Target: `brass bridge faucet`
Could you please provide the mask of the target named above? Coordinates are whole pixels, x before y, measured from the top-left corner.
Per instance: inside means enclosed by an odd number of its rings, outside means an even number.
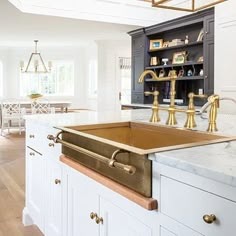
[[[152,79],[158,81],[170,81],[170,103],[169,108],[165,108],[158,105],[158,102],[156,104],[157,97],[159,94],[154,95],[154,99],[155,105],[153,102],[153,108],[152,106],[153,113],[151,118],[150,120],[151,122],[155,122],[160,121],[153,118],[152,117],[158,117],[158,110],[160,109],[164,110],[168,110],[169,115],[166,124],[169,125],[173,125],[177,124],[177,121],[175,115],[176,108],[175,107],[175,96],[176,92],[175,89],[175,85],[177,77],[176,70],[171,70],[169,71],[169,75],[166,77],[158,77],[153,70],[145,70],[140,76],[138,82],[141,83],[143,82],[146,75],[151,75]],[[159,106],[159,109],[155,107]],[[155,97],[156,95],[156,99]]]
[[[189,104],[187,110],[178,108],[175,107],[175,96],[176,92],[175,89],[175,85],[177,77],[175,70],[170,70],[168,77],[158,77],[154,71],[150,70],[145,70],[141,75],[138,80],[139,84],[143,82],[146,75],[151,75],[152,79],[158,81],[170,81],[170,103],[169,107],[164,107],[160,106],[158,102],[158,98],[159,92],[157,91],[152,92],[146,91],[144,92],[145,96],[153,95],[154,97],[152,108],[152,114],[149,122],[160,122],[159,113],[158,115],[159,110],[167,110],[169,114],[168,113],[168,118],[166,122],[167,125],[176,125],[177,123],[175,112],[183,112],[187,114],[187,119],[185,123],[184,127],[190,129],[196,127],[195,119],[195,115],[194,98],[207,98],[207,95],[201,94],[203,95],[197,95],[193,93],[188,93],[189,100]],[[217,108],[219,108],[219,95],[212,95],[208,97],[208,101],[211,106],[209,114],[209,125],[207,131],[212,132],[217,131],[216,122],[217,112]]]

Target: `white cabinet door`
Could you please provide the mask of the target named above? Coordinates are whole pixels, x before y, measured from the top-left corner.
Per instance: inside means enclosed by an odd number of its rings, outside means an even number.
[[[88,178],[86,178],[77,172],[72,169],[68,175],[68,186],[67,205],[68,209],[67,232],[68,230],[67,236],[99,236],[99,225],[95,223],[95,218],[93,219],[90,218],[90,213],[94,213],[98,214],[99,198],[97,194],[93,191],[93,187],[88,182]]]
[[[55,162],[57,161],[46,160],[46,180],[47,190],[45,193],[47,198],[46,203],[45,227],[45,235],[48,236],[62,236],[62,188],[63,180],[61,179],[62,175],[62,171],[60,163]]]
[[[45,160],[44,160],[42,155],[27,147],[26,152],[26,205],[27,207],[34,224],[35,224],[39,227],[42,232],[44,232],[44,218],[45,212],[44,212],[45,190]]]
[[[127,213],[124,209],[120,208],[118,203],[114,204],[102,198],[100,198],[100,215],[103,219],[103,224],[101,224],[100,231],[100,236],[151,236],[152,234],[152,230],[138,219],[128,213],[128,209],[127,208]]]

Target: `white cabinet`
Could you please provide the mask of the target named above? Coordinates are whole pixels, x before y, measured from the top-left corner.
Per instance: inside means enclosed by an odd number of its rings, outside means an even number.
[[[138,236],[152,236],[152,229],[143,223],[141,220],[136,218],[128,213],[128,209],[123,209],[118,202],[115,203],[108,200],[103,197],[103,188],[100,188],[98,183],[81,174],[73,169],[67,168],[68,176],[67,182],[68,186],[67,204],[68,208],[68,226],[66,235],[71,236],[84,236],[88,235],[99,236]]]
[[[155,194],[158,196],[159,210],[161,216],[160,227],[164,227],[161,231],[161,236],[170,234],[185,236],[192,235],[216,236],[229,235],[236,231],[235,218],[234,216],[236,212],[236,189],[233,187],[196,175],[181,170],[156,163],[154,163],[153,168],[155,168],[154,173],[154,178]],[[187,232],[192,230],[192,234]]]
[[[236,228],[234,215],[236,211],[236,203],[223,198],[216,195],[189,185],[172,179],[164,176],[161,176],[161,200],[161,212],[203,234],[204,235],[213,235],[215,236],[230,235],[232,231],[235,232]],[[214,214],[216,217],[215,221],[209,217]]]
[[[89,217],[92,212],[98,214],[99,197],[92,187],[88,180],[75,170],[69,169],[68,174],[67,185],[68,183],[67,190],[68,188],[67,197],[67,201],[66,203],[68,207],[67,210],[67,216],[68,220],[67,227],[67,231],[66,235],[71,236],[95,235],[93,236],[99,235],[99,225],[95,223],[96,222]]]
[[[27,121],[26,124],[26,205],[23,214],[23,221],[24,225],[36,224],[43,233],[47,236],[62,236],[62,185],[63,183],[61,179],[62,172],[61,164],[58,160],[61,152],[60,145],[53,145],[47,138],[48,134],[55,134],[59,131],[50,127],[38,124],[32,121]]]
[[[44,229],[44,225],[45,205],[45,163],[42,154],[38,153],[32,149],[28,148],[26,150],[26,202],[27,212],[30,212],[30,216],[33,223],[37,225],[43,233]],[[28,224],[27,222],[24,223]]]
[[[46,194],[46,200],[45,205],[46,203],[45,226],[45,235],[56,236],[62,236],[62,184],[63,186],[62,177],[62,169],[60,163],[54,162],[56,161],[46,160],[46,184],[47,190],[45,194]]]
[[[144,224],[141,220],[136,218],[120,207],[119,208],[119,203],[115,203],[108,201],[105,199],[101,197],[100,200],[100,214],[99,214],[103,219],[103,223],[100,228],[100,236],[121,236],[119,235],[126,236],[152,236],[152,229]]]

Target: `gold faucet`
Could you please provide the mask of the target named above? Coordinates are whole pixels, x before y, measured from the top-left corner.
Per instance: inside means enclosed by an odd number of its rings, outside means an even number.
[[[158,77],[154,71],[150,70],[145,70],[140,76],[138,80],[139,84],[143,82],[146,75],[151,75],[152,79],[158,81],[170,81],[170,103],[169,108],[162,107],[158,106],[160,109],[164,110],[168,110],[169,115],[166,124],[169,125],[173,125],[177,124],[177,121],[175,115],[175,110],[176,112],[175,105],[175,95],[176,93],[175,89],[175,85],[177,77],[176,70],[170,70],[168,76],[166,77]],[[155,108],[157,107],[153,104],[152,110],[154,111],[150,120],[152,122],[156,122],[161,120],[152,119],[153,115],[154,117],[157,111],[158,113],[158,109]],[[158,96],[159,92],[157,95]],[[155,100],[155,95],[154,98]]]
[[[209,125],[207,131],[210,132],[218,131],[216,124],[217,112],[217,108],[219,108],[219,95],[211,95],[210,97],[209,95],[208,101],[211,105],[209,113]]]
[[[151,75],[152,79],[158,81],[170,81],[170,103],[169,107],[163,107],[158,104],[158,99],[159,91],[149,92],[148,91],[144,92],[146,96],[153,95],[154,99],[152,107],[152,115],[149,122],[156,122],[160,121],[159,114],[158,115],[159,110],[167,110],[169,114],[166,123],[168,125],[173,125],[177,124],[175,113],[178,112],[183,112],[187,114],[187,119],[184,126],[186,128],[192,128],[196,127],[195,119],[195,115],[194,98],[198,97],[199,98],[206,98],[206,95],[197,95],[193,93],[188,93],[189,100],[189,104],[187,110],[178,108],[175,107],[175,96],[176,92],[175,89],[175,85],[177,77],[175,69],[170,71],[167,77],[158,77],[154,71],[150,70],[145,70],[140,76],[138,80],[139,84],[143,82],[146,75]],[[219,100],[220,100],[218,95],[212,95],[208,97],[208,102],[211,106],[209,114],[209,125],[207,131],[212,132],[217,131],[216,122],[217,112],[217,108],[219,108]]]
[[[197,95],[191,92],[191,93],[188,94],[189,102],[189,103],[188,107],[186,111],[187,115],[187,119],[184,126],[185,128],[189,128],[190,129],[196,127],[195,118],[195,113],[194,98],[205,98],[208,96],[203,94],[201,95]]]

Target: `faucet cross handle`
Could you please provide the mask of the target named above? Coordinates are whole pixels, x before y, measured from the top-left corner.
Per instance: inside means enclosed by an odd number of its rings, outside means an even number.
[[[190,129],[196,127],[195,116],[194,118],[195,114],[195,109],[194,102],[194,98],[207,98],[207,95],[202,94],[198,95],[191,92],[191,93],[188,94],[189,102],[187,112],[186,110],[187,115],[187,119],[184,126],[185,128],[189,128]]]
[[[152,115],[150,119],[150,122],[159,122],[160,120],[158,112],[159,112],[159,107],[158,98],[159,92],[155,90],[156,91],[150,92],[151,91],[146,91],[144,92],[145,96],[153,95],[154,98],[152,106]]]

